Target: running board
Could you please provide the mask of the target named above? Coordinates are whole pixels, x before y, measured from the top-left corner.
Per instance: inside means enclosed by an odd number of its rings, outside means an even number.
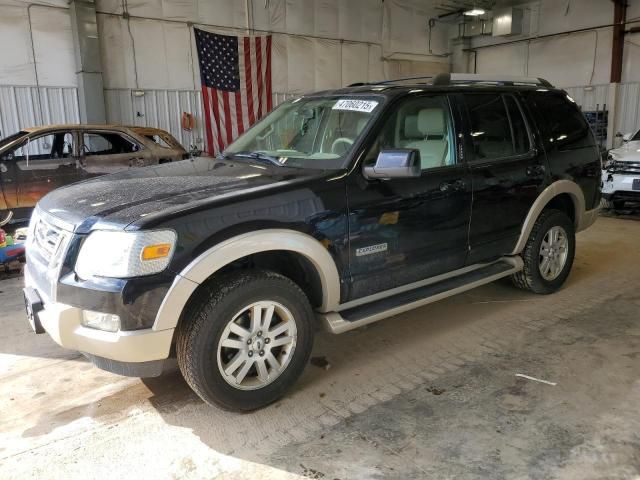
[[[523,269],[523,262],[520,256],[502,257],[495,262],[467,272],[433,283],[365,304],[337,312],[322,313],[318,315],[326,329],[332,333],[342,333],[413,309],[472,289],[518,272]]]

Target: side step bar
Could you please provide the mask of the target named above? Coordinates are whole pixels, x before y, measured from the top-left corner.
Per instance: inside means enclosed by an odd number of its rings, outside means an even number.
[[[523,262],[520,256],[502,257],[495,262],[453,277],[448,278],[385,298],[338,312],[333,312],[317,314],[327,331],[337,334],[345,332],[413,309],[472,289],[518,272],[523,269]]]

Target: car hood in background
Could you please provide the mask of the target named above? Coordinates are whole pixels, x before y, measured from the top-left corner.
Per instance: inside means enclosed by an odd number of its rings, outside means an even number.
[[[610,150],[609,153],[615,160],[622,161],[632,161],[636,162],[640,161],[640,141],[629,141],[618,148]]]
[[[325,171],[255,164],[243,161],[221,160],[205,157],[200,157],[187,160],[134,169],[59,188],[45,196],[37,206],[81,233],[89,232],[92,228],[119,228],[144,219],[144,223],[149,223],[153,218],[194,208],[203,207],[241,195],[258,194],[262,191],[301,182],[307,179],[328,175]]]

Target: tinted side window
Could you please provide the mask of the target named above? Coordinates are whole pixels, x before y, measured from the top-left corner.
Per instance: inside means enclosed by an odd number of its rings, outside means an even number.
[[[563,149],[569,149],[585,147],[593,144],[588,123],[577,106],[564,95],[554,93],[534,92],[533,96],[535,104],[541,115],[544,121],[542,128],[546,133],[545,141],[554,144]]]
[[[471,125],[471,133],[476,159],[492,159],[510,156],[514,155],[514,147],[509,119],[503,98],[498,94],[464,94],[465,100],[469,114]]]

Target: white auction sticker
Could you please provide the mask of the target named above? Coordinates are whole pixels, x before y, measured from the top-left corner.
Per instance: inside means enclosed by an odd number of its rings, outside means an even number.
[[[348,99],[341,99],[336,102],[336,104],[331,108],[337,110],[343,110],[363,112],[369,113],[373,111],[379,102],[375,101],[368,100]]]

